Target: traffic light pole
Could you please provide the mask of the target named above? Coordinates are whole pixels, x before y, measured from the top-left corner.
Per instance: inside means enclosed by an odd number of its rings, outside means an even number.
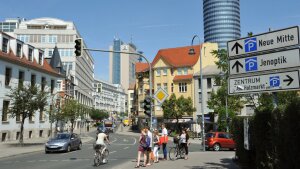
[[[137,55],[143,58],[148,63],[149,69],[149,89],[150,87],[149,95],[151,99],[152,100],[152,70],[151,65],[147,58],[143,55],[139,53],[131,52],[116,51],[112,50],[95,49],[87,48],[83,48],[83,50],[94,51],[99,52],[116,53],[130,54]],[[152,130],[153,126],[153,121],[152,121],[153,119],[152,106],[153,108],[152,104],[151,105],[150,112],[151,116],[150,117],[150,127]],[[153,103],[152,102],[151,100],[151,103]]]

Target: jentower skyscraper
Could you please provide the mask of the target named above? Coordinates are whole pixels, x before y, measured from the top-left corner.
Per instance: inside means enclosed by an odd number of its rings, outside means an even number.
[[[203,0],[203,4],[204,34],[204,41],[207,42],[214,42],[218,43],[219,49],[226,49],[227,41],[235,39],[240,38],[240,1],[238,0]]]

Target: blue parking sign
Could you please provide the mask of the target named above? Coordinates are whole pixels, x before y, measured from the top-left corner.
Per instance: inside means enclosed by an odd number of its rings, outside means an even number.
[[[245,42],[245,52],[250,52],[258,50],[257,49],[257,41],[256,37],[251,38],[245,39],[244,44]]]
[[[269,80],[270,84],[270,87],[279,87],[280,85],[280,77],[278,76],[271,76]]]
[[[257,63],[257,57],[250,57],[252,58],[247,58],[245,59],[245,63],[246,67],[245,65],[246,71],[246,72],[253,71],[257,71],[258,70]]]

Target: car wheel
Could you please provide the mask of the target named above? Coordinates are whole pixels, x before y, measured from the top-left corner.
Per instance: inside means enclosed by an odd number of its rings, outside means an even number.
[[[45,150],[45,154],[50,154],[48,153],[50,152]]]
[[[215,151],[219,151],[221,147],[220,144],[217,143],[213,145],[213,150]]]
[[[80,144],[78,146],[78,150],[81,150],[82,148],[82,143],[80,141]]]
[[[70,152],[71,151],[71,147],[72,146],[68,145],[67,150],[67,152]]]

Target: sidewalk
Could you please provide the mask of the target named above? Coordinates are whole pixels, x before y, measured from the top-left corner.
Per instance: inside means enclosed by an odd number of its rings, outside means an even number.
[[[173,161],[169,160],[165,161],[160,161],[159,163],[155,163],[151,166],[147,167],[148,168],[156,168],[171,169],[175,168],[186,169],[224,169],[222,168],[231,169],[239,169],[239,168],[231,159],[235,156],[235,152],[229,151],[221,151],[217,152],[211,151],[207,151],[205,152],[190,152],[189,154],[189,158],[188,160],[180,159]],[[117,134],[120,134],[134,136],[139,136],[140,134],[141,133],[136,133],[131,131],[129,127],[125,127],[119,126],[119,127],[116,131]],[[134,168],[136,164],[135,160],[133,158],[133,161],[128,162],[113,168],[115,169]],[[194,139],[190,139],[191,144],[201,144],[201,139],[200,141],[198,137]],[[143,164],[142,162],[139,164]],[[168,140],[172,140],[172,137],[171,139]],[[162,156],[162,154],[159,155]]]
[[[25,154],[40,151],[44,151],[45,146],[44,148],[45,143],[50,139],[48,138],[34,138],[30,139],[25,139],[24,142],[24,146],[21,147],[18,143],[18,140],[5,142],[1,142],[0,145],[0,158],[2,158],[14,156],[22,154]],[[95,138],[88,136],[88,133],[82,133],[81,136],[82,143],[85,143]],[[97,129],[93,128],[92,128],[89,133],[94,131]]]
[[[180,159],[172,161],[170,160],[163,161],[159,161],[159,163],[155,163],[151,166],[147,166],[146,168],[153,169],[157,168],[170,169],[176,168],[185,169],[239,169],[239,168],[234,162],[233,164],[232,157],[234,156],[234,152],[231,152],[222,151],[218,152],[193,152],[189,153],[189,158],[188,160]],[[131,161],[118,166],[113,168],[115,169],[134,168],[137,162]],[[143,164],[142,162],[139,164]]]

